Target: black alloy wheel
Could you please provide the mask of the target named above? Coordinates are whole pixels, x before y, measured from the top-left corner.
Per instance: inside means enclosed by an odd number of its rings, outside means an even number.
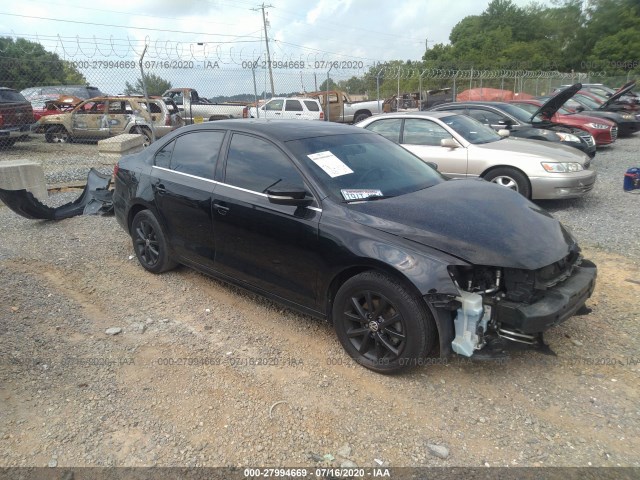
[[[170,257],[168,244],[163,232],[155,216],[148,210],[142,210],[136,214],[132,222],[131,233],[134,249],[137,257],[142,266],[147,270],[153,273],[160,273],[174,268],[177,264]]]
[[[405,290],[398,282],[383,274],[375,272],[365,272],[351,278],[341,287],[336,296],[333,309],[333,320],[337,335],[345,349],[354,360],[368,368],[381,373],[391,373],[421,364],[420,360],[432,349],[435,338],[435,325],[424,303]]]

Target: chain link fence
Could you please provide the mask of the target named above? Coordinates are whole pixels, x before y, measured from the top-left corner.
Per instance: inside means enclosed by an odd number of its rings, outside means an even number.
[[[293,96],[320,90],[343,90],[349,94],[352,101],[365,100],[387,101],[387,111],[402,107],[424,109],[434,104],[455,100],[458,94],[469,89],[496,89],[502,92],[492,98],[498,100],[511,92],[537,96],[549,94],[562,85],[577,83],[604,83],[613,87],[620,86],[630,79],[630,75],[612,76],[605,72],[570,72],[512,69],[493,70],[457,69],[429,69],[407,62],[397,66],[358,59],[330,59],[325,54],[293,55],[276,51],[268,58],[265,52],[206,44],[116,40],[49,38],[46,52],[39,42],[16,40],[19,50],[0,49],[0,86],[30,92],[29,99],[35,107],[42,109],[45,101],[53,99],[60,93],[57,86],[64,84],[94,86],[104,95],[161,95],[170,87],[188,87],[196,90],[200,99],[213,103],[251,104],[275,96]],[[87,98],[91,94],[73,93],[78,98]],[[119,106],[124,113],[130,106]]]

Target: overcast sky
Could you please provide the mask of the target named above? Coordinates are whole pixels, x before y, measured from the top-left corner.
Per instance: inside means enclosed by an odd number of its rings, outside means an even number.
[[[123,93],[127,82],[134,86],[139,77],[138,61],[146,44],[145,72],[155,74],[177,86],[197,87],[201,95],[209,97],[270,90],[267,70],[262,13],[257,0],[115,0],[101,3],[84,0],[5,0],[0,3],[0,36],[20,37],[35,41],[69,61],[85,76],[87,82],[107,93]],[[272,0],[265,4],[271,58],[275,63],[274,77],[275,91],[283,93],[315,90],[329,74],[334,82],[365,74],[377,62],[392,60],[421,60],[426,44],[447,43],[451,28],[466,16],[481,13],[488,6],[488,0]],[[251,66],[257,59],[255,87]],[[514,0],[520,7],[529,4],[530,0]],[[167,62],[190,61],[186,63],[166,66]],[[115,67],[104,60],[120,62]],[[33,85],[42,85],[37,78]]]
[[[40,41],[47,49],[76,56],[79,42],[83,56],[98,53],[104,54],[112,48],[122,56],[130,46],[136,52],[145,41],[152,44],[154,50],[169,50],[177,58],[186,52],[233,61],[255,58],[264,54],[264,36],[262,16],[257,0],[113,0],[101,3],[82,0],[19,0],[0,3],[0,36],[19,36]],[[482,13],[489,1],[474,0],[271,0],[267,9],[271,54],[276,58],[296,58],[334,60],[362,60],[368,63],[393,59],[418,60],[424,54],[425,44],[447,43],[451,28],[465,16]],[[99,52],[92,52],[90,39],[96,37]],[[531,0],[514,0],[521,7]]]

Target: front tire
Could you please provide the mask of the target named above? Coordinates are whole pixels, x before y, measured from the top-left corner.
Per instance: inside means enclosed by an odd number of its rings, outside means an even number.
[[[378,272],[368,271],[357,275],[346,281],[337,292],[333,307],[333,321],[337,336],[343,347],[354,360],[365,367],[380,373],[394,373],[417,365],[433,348],[435,340],[435,323],[423,301],[403,288],[398,281]]]
[[[161,273],[172,269],[176,267],[177,263],[171,259],[169,245],[160,225],[153,213],[148,210],[142,210],[136,214],[132,222],[131,230],[131,235],[135,252],[140,264],[147,270],[153,273]]]
[[[531,189],[528,178],[521,172],[515,169],[507,167],[493,169],[484,176],[485,181],[486,180],[504,187],[509,188],[521,194],[527,198],[531,198]]]

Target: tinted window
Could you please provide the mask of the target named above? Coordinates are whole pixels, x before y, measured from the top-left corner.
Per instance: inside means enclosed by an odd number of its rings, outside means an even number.
[[[441,126],[431,120],[413,119],[407,119],[405,122],[403,138],[402,143],[414,145],[440,146],[441,139],[452,138],[448,131]]]
[[[279,149],[265,140],[247,135],[235,133],[232,138],[227,160],[225,176],[225,183],[256,192],[266,193],[267,188],[276,185],[286,185],[303,186],[304,182],[300,174],[287,156]]]
[[[285,111],[303,111],[302,103],[298,100],[287,100],[285,104]]]
[[[320,111],[320,107],[319,104],[314,101],[309,100],[305,100],[304,103],[309,111]]]
[[[154,165],[160,167],[166,168],[170,168],[171,156],[176,142],[174,140],[165,146],[156,153],[154,160]]]
[[[527,123],[531,121],[531,115],[521,108],[519,106],[507,104],[502,104],[499,108],[524,123]]]
[[[494,112],[488,110],[480,109],[469,109],[468,115],[486,125],[498,125],[500,121],[504,121],[505,117]]]
[[[375,121],[365,127],[367,129],[377,133],[394,142],[399,143],[402,119],[387,119],[385,120],[381,120]]]
[[[173,170],[213,180],[216,163],[225,133],[218,131],[199,131],[189,133],[178,137],[175,142],[176,144],[173,150],[170,167]]]

